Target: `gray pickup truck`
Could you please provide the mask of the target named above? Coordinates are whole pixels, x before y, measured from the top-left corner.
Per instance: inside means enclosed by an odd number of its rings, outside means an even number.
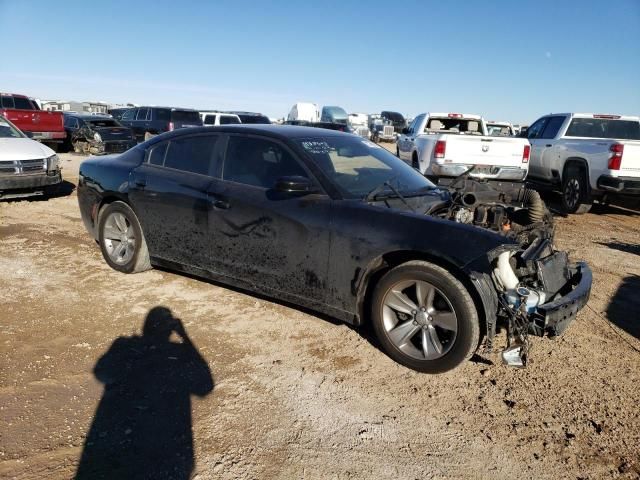
[[[527,137],[531,145],[529,168],[529,182],[561,191],[563,207],[567,213],[584,213],[589,211],[594,200],[607,201],[622,197],[633,197],[640,200],[640,117],[630,116],[595,114],[563,113],[547,115],[539,119],[528,128]]]

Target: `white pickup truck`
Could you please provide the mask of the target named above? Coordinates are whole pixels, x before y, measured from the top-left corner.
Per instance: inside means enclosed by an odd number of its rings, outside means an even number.
[[[495,180],[501,182],[521,182],[527,177],[530,146],[526,139],[507,137],[489,136],[485,122],[482,116],[456,113],[424,113],[415,117],[410,126],[405,129],[397,142],[397,156],[419,170],[424,175],[437,178],[439,183],[445,184],[455,177],[474,167],[469,176],[478,179]]]
[[[640,200],[640,117],[629,116],[594,114],[564,113],[547,115],[539,119],[528,128],[527,136],[531,144],[530,179],[533,183],[546,185],[562,192],[562,201],[564,209],[569,213],[586,213],[590,208],[593,200],[608,201],[621,196],[634,196]]]

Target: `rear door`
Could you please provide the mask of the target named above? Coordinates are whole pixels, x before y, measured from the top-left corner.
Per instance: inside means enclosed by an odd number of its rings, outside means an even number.
[[[331,199],[323,193],[300,196],[276,192],[273,188],[279,177],[299,175],[312,179],[311,175],[292,151],[285,145],[273,139],[251,135],[231,134],[229,138],[220,181],[212,184],[210,195],[214,207],[212,211],[211,256],[217,264],[216,269],[231,277],[250,283],[260,289],[264,288],[315,301],[324,301],[330,286],[327,281],[329,254]]]
[[[210,204],[208,192],[213,179],[212,175],[218,148],[220,135],[214,134],[200,134],[179,137],[155,144],[146,153],[145,161],[131,173],[130,198],[142,225],[149,251],[152,256],[180,264],[211,270],[209,224]]]

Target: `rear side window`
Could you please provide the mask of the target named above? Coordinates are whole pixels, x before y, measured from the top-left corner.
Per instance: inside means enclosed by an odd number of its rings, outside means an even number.
[[[551,139],[555,138],[564,122],[566,117],[562,116],[551,116],[548,120],[540,137],[538,138],[547,139]]]
[[[573,118],[565,136],[570,137],[583,137],[613,139],[640,140],[640,122],[636,121],[593,118]]]
[[[165,155],[164,162],[165,167],[203,175],[207,175],[213,171],[213,155],[219,135],[202,135],[197,136],[184,137],[172,140],[169,142],[167,151]]]
[[[137,114],[136,116],[136,120],[147,120],[149,109],[145,108],[140,108],[142,109],[139,109]]]
[[[206,115],[205,117],[204,124],[207,125],[215,125],[216,121],[216,115]]]
[[[15,109],[28,110],[34,110],[34,106],[33,105],[29,100],[29,99],[22,97],[14,97]]]
[[[164,109],[158,108],[160,109],[154,109],[153,111],[155,120],[158,121],[168,122],[171,121],[171,110],[169,109]]]
[[[238,115],[241,120],[242,123],[249,124],[269,124],[271,123],[269,119],[265,116],[261,115]]]
[[[221,125],[230,124],[240,124],[240,122],[238,118],[234,116],[221,116],[220,119],[220,123]]]
[[[295,159],[280,145],[270,140],[252,137],[231,136],[228,143],[226,156],[223,169],[223,180],[270,189],[274,187],[277,180],[285,176],[300,176],[307,177],[307,173]]]
[[[199,113],[195,111],[190,111],[174,110],[172,112],[171,119],[173,122],[177,122],[189,124],[194,125],[202,125]]]

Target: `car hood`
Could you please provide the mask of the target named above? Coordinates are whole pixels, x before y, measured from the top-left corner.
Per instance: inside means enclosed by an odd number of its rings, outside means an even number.
[[[43,144],[27,138],[0,138],[0,161],[9,160],[23,160],[47,158],[55,154],[53,150]]]

